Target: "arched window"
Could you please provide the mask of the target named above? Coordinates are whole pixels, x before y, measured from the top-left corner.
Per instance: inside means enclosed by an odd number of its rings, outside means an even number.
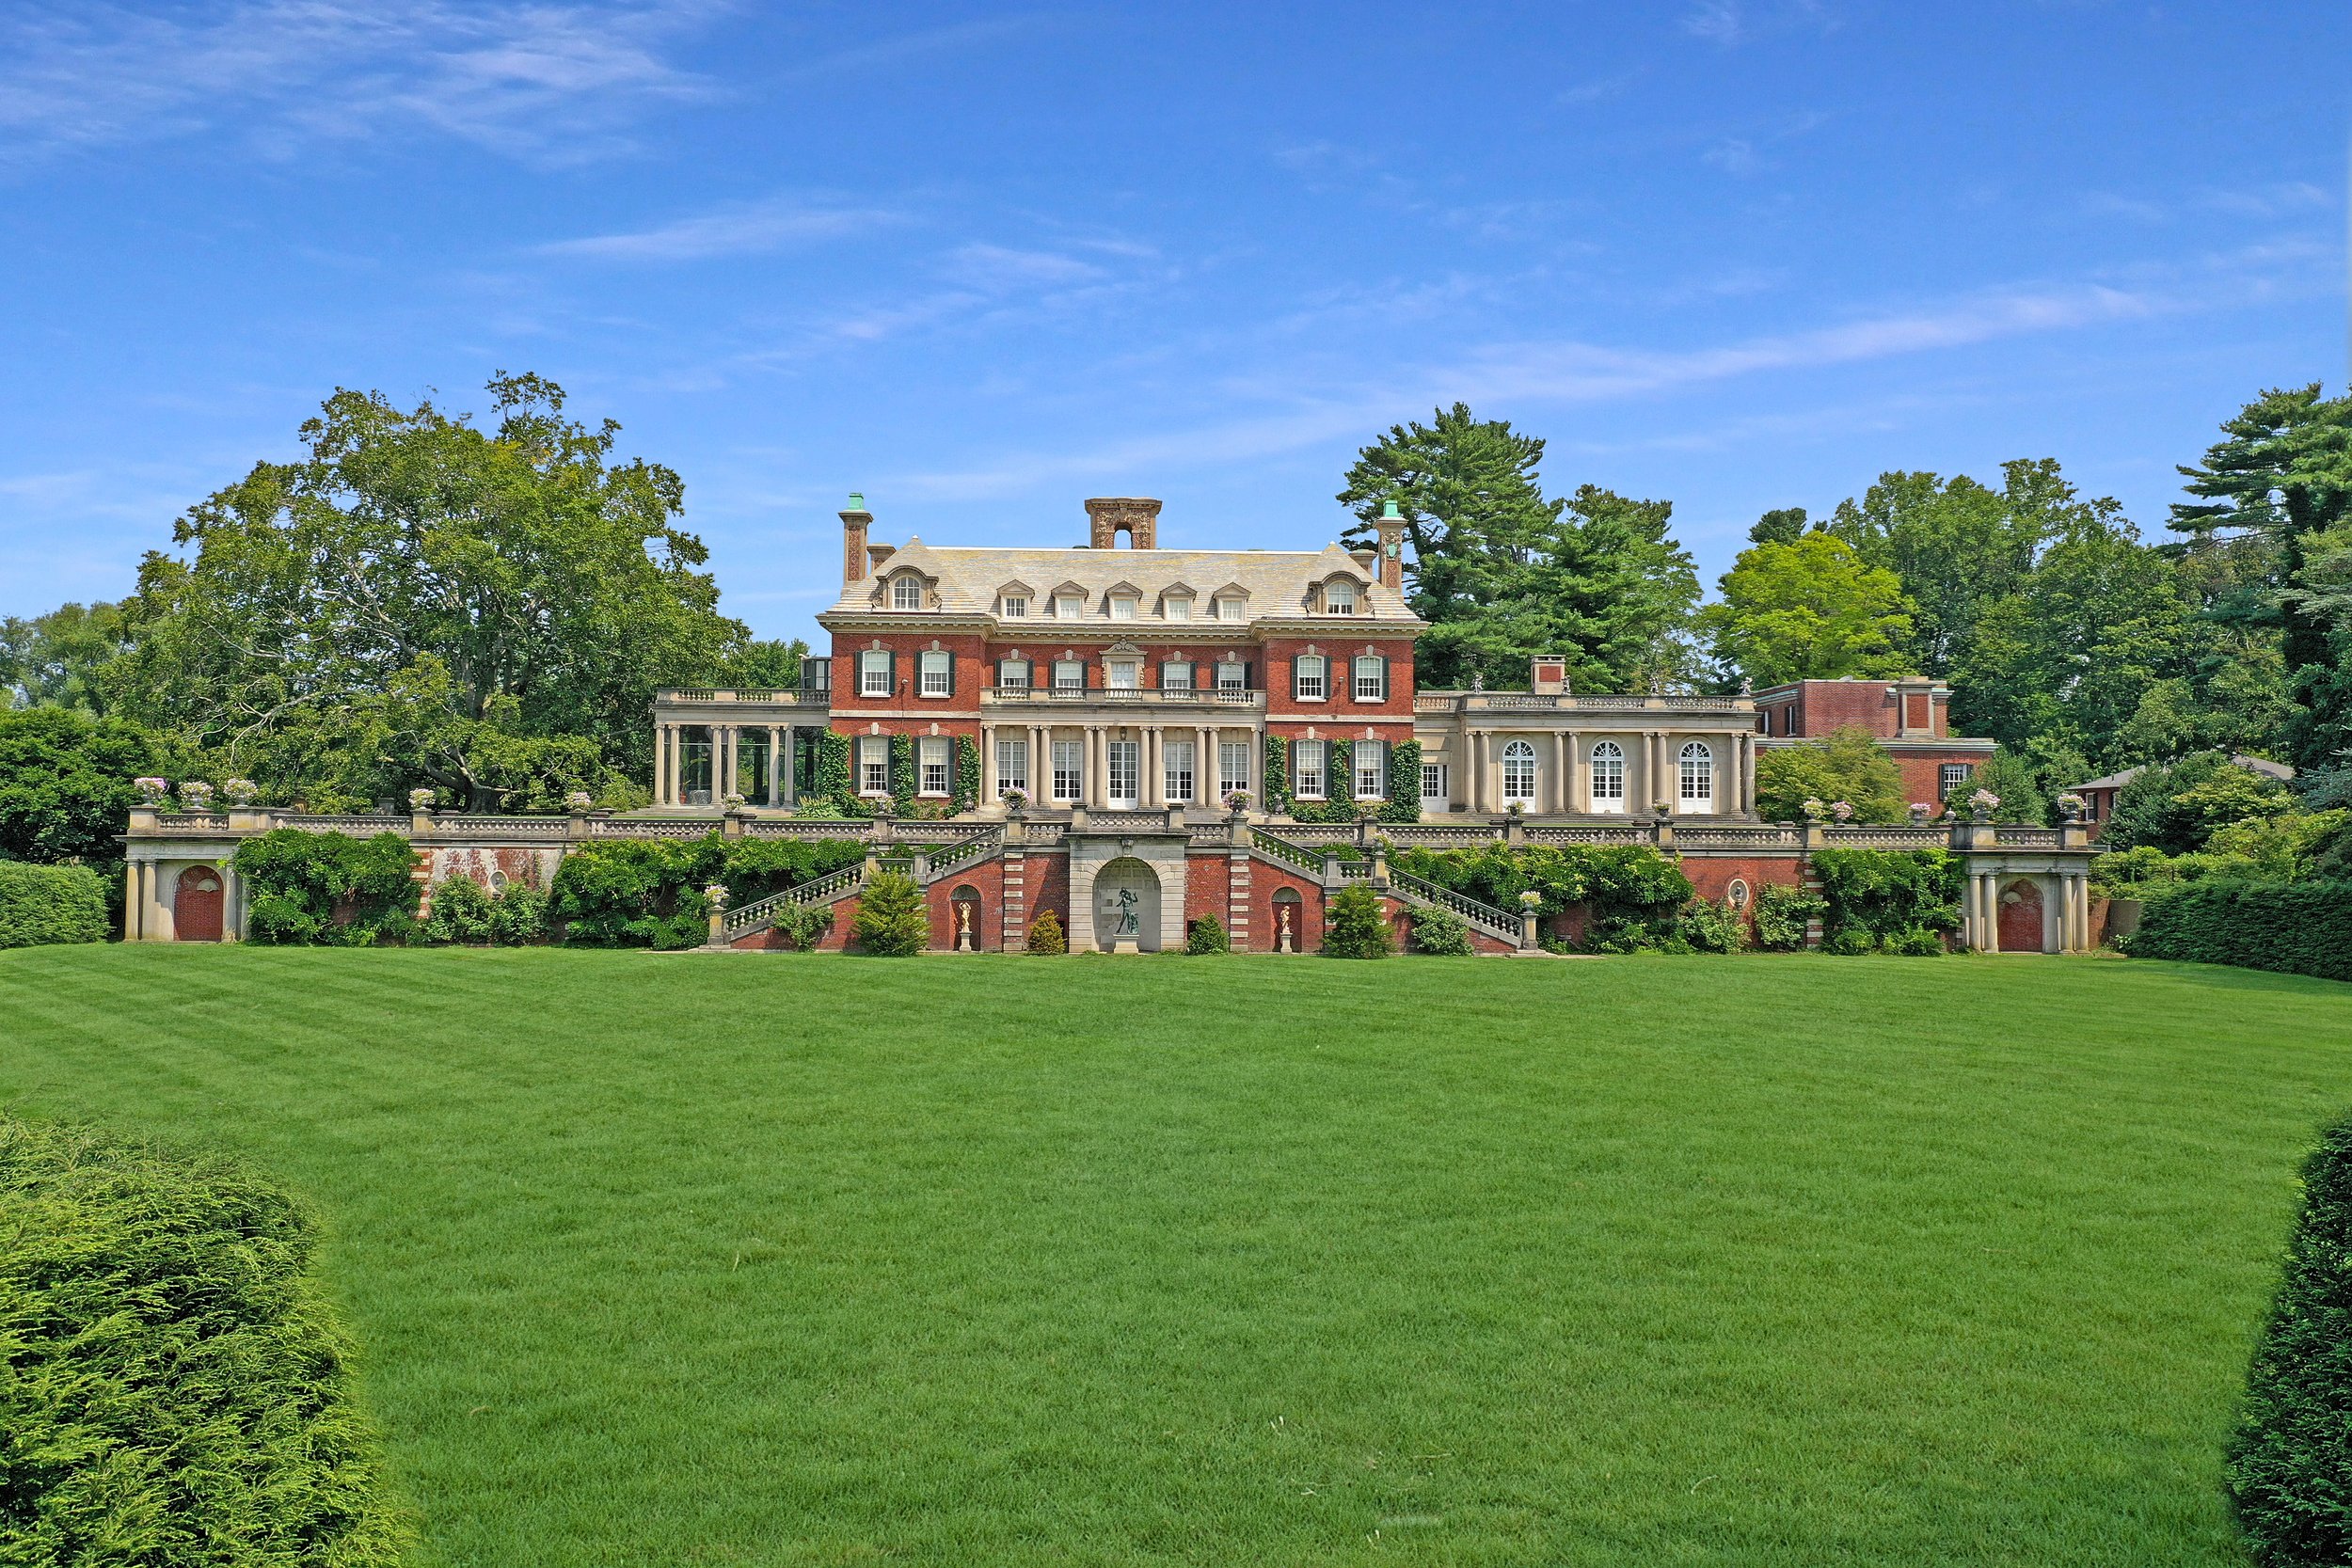
[[[1352,583],[1343,580],[1334,580],[1325,585],[1324,605],[1327,613],[1337,615],[1352,615],[1356,609],[1356,590]]]
[[[1523,740],[1513,740],[1504,747],[1502,756],[1503,797],[1507,800],[1533,801],[1536,793],[1536,763],[1534,747]]]
[[[1682,747],[1679,755],[1679,808],[1685,811],[1712,811],[1714,802],[1714,761],[1710,748],[1703,742],[1692,741]]]
[[[1593,745],[1590,755],[1590,793],[1592,809],[1597,812],[1622,812],[1625,808],[1626,782],[1625,759],[1622,748],[1614,741],[1604,740]]]
[[[918,610],[922,609],[922,584],[919,578],[911,575],[901,575],[892,580],[892,609],[899,610]]]

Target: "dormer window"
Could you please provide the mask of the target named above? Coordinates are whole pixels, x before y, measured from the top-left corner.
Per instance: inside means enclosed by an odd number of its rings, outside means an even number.
[[[1353,615],[1357,610],[1357,597],[1355,584],[1344,580],[1333,580],[1324,587],[1324,610],[1327,614],[1339,615]]]
[[[1029,598],[1025,594],[1006,594],[1001,597],[999,612],[1003,618],[1026,618],[1029,610]]]
[[[922,584],[919,578],[910,575],[901,575],[891,581],[891,605],[895,610],[922,610]]]
[[[1117,621],[1133,621],[1137,617],[1138,598],[1134,594],[1115,594],[1108,598],[1110,618]]]
[[[1055,618],[1073,620],[1081,619],[1083,614],[1083,601],[1081,596],[1075,594],[1060,594],[1055,597]]]
[[[1224,594],[1213,599],[1214,616],[1217,620],[1229,622],[1240,622],[1248,619],[1246,600],[1238,594]]]

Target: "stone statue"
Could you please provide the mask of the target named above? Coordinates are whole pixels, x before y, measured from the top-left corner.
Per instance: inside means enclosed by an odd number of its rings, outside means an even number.
[[[1277,905],[1279,921],[1278,952],[1286,954],[1294,952],[1291,924],[1291,907],[1287,902]]]
[[[1140,929],[1137,910],[1139,901],[1134,889],[1121,887],[1106,902],[1106,910],[1112,916],[1112,934],[1114,938],[1139,936]]]
[[[971,926],[973,906],[970,901],[959,900],[955,905],[958,931],[957,951],[970,952],[975,950]]]

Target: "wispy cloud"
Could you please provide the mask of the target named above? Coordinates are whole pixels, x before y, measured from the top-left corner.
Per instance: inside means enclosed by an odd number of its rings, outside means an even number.
[[[2082,198],[2082,210],[2088,216],[2153,225],[2186,218],[2224,217],[2275,221],[2305,215],[2335,206],[2336,198],[2329,191],[2301,181],[2236,187],[2205,187],[2152,198],[2100,191]]]
[[[910,221],[905,214],[882,208],[843,205],[787,197],[775,197],[684,217],[646,229],[556,241],[533,247],[536,255],[617,261],[665,262],[769,252],[809,242],[845,236]]]
[[[1726,47],[1735,47],[1766,34],[1802,26],[1827,32],[1836,24],[1822,0],[1699,0],[1681,17],[1680,27],[1686,34]]]
[[[34,5],[0,20],[0,155],[20,162],[45,154],[231,128],[281,153],[309,137],[358,138],[421,126],[512,155],[569,162],[614,150],[628,120],[652,105],[707,96],[711,86],[666,59],[668,46],[717,11],[716,0],[614,0],[566,6],[515,0],[230,0],[160,12],[112,4]]]

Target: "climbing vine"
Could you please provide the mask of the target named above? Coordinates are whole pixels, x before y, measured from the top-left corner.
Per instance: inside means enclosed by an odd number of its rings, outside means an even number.
[[[900,816],[912,816],[917,791],[918,779],[915,765],[914,737],[904,735],[893,736],[890,742],[889,790]]]
[[[955,745],[955,768],[952,809],[958,816],[974,810],[978,801],[981,788],[981,761],[977,744],[969,736],[958,736]]]

